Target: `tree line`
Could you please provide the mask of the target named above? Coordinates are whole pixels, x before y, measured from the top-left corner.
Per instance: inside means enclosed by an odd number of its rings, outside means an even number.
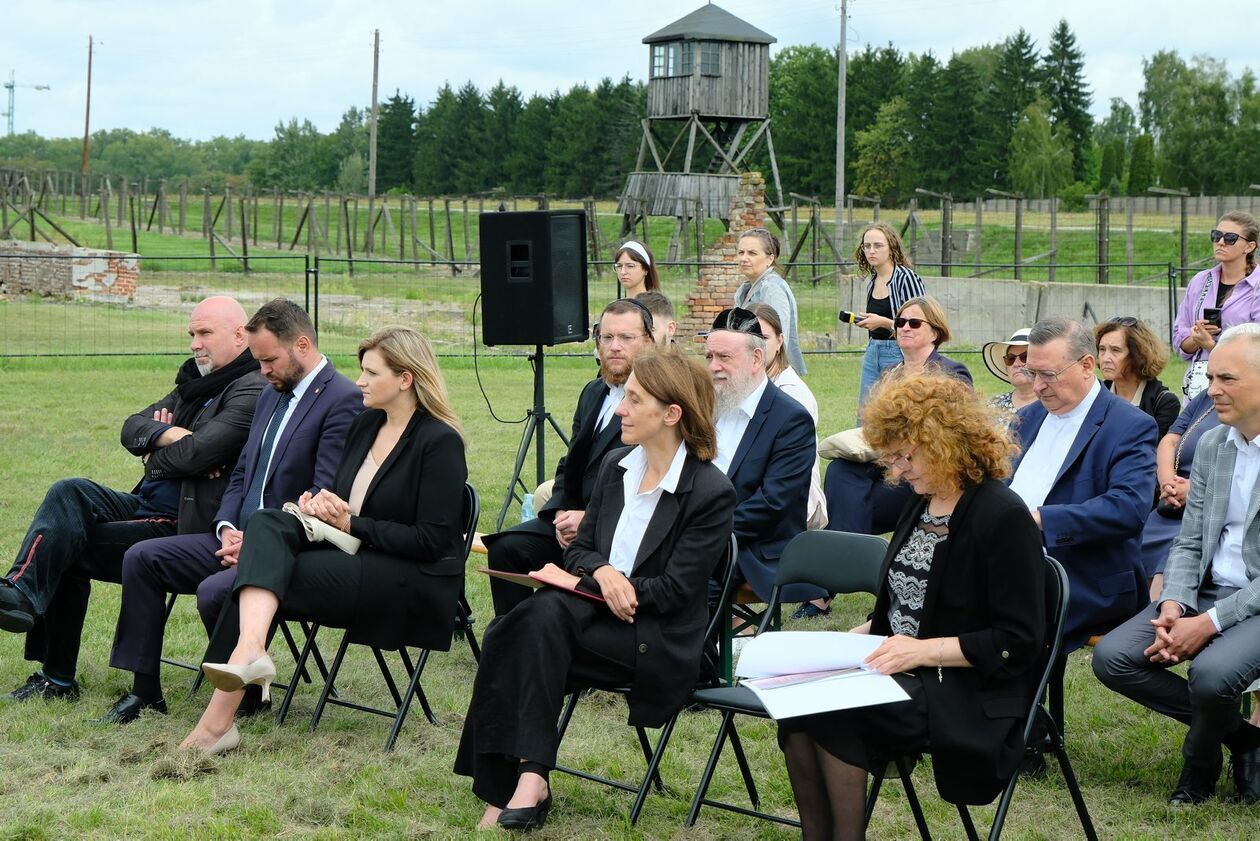
[[[945,59],[869,45],[849,56],[846,92],[846,185],[850,192],[879,199],[884,205],[903,205],[917,187],[969,199],[991,188],[1036,197],[1059,195],[1071,206],[1093,192],[1139,195],[1155,184],[1203,193],[1240,193],[1260,177],[1260,90],[1249,67],[1235,78],[1221,61],[1199,55],[1188,61],[1165,49],[1143,60],[1144,84],[1136,104],[1112,98],[1106,117],[1094,121],[1083,53],[1066,21],[1058,22],[1042,51],[1023,28],[1000,43],[963,50]],[[426,107],[399,89],[379,107],[377,190],[433,195],[491,193],[615,197],[637,158],[647,86],[628,77],[528,96],[502,81],[483,93],[470,81],[457,88],[445,83]],[[194,183],[363,193],[367,190],[368,109],[351,106],[330,133],[296,117],[278,124],[270,141],[217,137],[207,141],[184,141],[161,129],[97,131],[91,141],[92,170],[137,178],[188,179]],[[785,189],[830,200],[835,181],[835,117],[838,52],[811,44],[780,49],[770,62],[770,107],[777,160]],[[78,139],[44,139],[30,132],[0,139],[0,161],[77,171],[81,151]],[[753,164],[769,171],[764,149]]]

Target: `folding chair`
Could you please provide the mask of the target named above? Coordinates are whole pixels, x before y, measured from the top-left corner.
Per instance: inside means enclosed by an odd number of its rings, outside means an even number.
[[[1097,841],[1097,836],[1077,780],[1067,756],[1058,723],[1044,702],[1046,691],[1059,658],[1062,645],[1062,631],[1067,609],[1069,586],[1066,572],[1058,562],[1047,555],[1045,560],[1047,615],[1046,641],[1036,665],[1040,675],[1037,687],[1031,698],[1024,725],[1024,741],[1029,743],[1035,732],[1045,732],[1040,746],[1043,752],[1056,755],[1086,839]],[[988,837],[993,841],[1000,838],[1014,790],[1021,776],[1017,768],[1012,774],[1001,796]],[[956,804],[968,839],[979,841],[975,826],[966,804]],[[868,797],[866,811],[868,821],[878,796],[882,774],[876,774]],[[930,838],[925,825],[919,822],[921,838]],[[913,783],[903,774],[908,796],[913,789]]]
[[[381,648],[371,648],[394,704],[393,710],[358,704],[335,696],[335,682],[350,643],[348,630],[342,638],[309,724],[309,730],[314,732],[328,703],[394,719],[384,750],[392,751],[413,699],[418,701],[427,719],[436,726],[439,722],[419,681],[431,653],[429,649],[421,649],[414,664],[406,646],[400,646],[397,650],[409,679],[405,692],[401,693]],[[465,563],[470,551],[479,515],[479,497],[471,484],[464,484],[464,530],[463,557]],[[471,609],[462,590],[456,605],[457,615],[453,633],[465,637],[476,662],[480,660],[480,648],[472,630],[473,624]],[[303,671],[308,654],[315,645],[316,636],[321,626],[315,623],[308,634],[306,643],[297,659],[297,672]],[[277,723],[284,723],[294,694],[290,687],[286,692],[277,715]]]
[[[647,766],[644,776],[635,784],[603,777],[573,768],[557,764],[555,770],[636,794],[629,816],[632,827],[636,823],[645,802],[650,787],[654,785],[658,792],[664,793],[664,785],[659,774],[659,769],[678,717],[686,705],[672,715],[662,728],[654,749],[644,727],[635,726],[636,732]],[[727,553],[715,566],[713,577],[722,583],[721,594],[705,632],[704,655],[699,683],[711,685],[719,681],[720,660],[716,649],[723,625],[727,624],[738,550],[736,540],[732,535]],[[558,724],[558,743],[562,742],[579,700],[591,688],[628,696],[631,688],[622,686],[572,687]]]
[[[888,543],[880,537],[840,532],[814,530],[800,533],[788,543],[780,560],[769,604],[762,614],[757,633],[762,633],[770,627],[780,603],[782,590],[787,585],[801,583],[817,585],[832,593],[875,593]],[[734,721],[737,713],[767,719],[769,715],[751,690],[737,685],[697,690],[692,701],[704,708],[722,712],[722,722],[685,823],[689,827],[694,825],[703,806],[707,805],[733,812],[798,827],[798,821],[759,810],[759,796]],[[735,754],[752,809],[706,798],[707,792],[728,738]]]

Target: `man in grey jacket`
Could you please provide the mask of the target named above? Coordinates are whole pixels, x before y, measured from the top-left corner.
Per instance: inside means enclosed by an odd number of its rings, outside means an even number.
[[[1161,599],[1107,635],[1096,647],[1092,668],[1104,684],[1149,708],[1190,725],[1183,746],[1183,771],[1169,802],[1176,806],[1194,805],[1213,797],[1222,762],[1221,745],[1229,747],[1238,797],[1244,803],[1260,802],[1260,730],[1242,719],[1239,698],[1260,673],[1260,451],[1260,324],[1243,324],[1222,333],[1208,363],[1209,392],[1222,425],[1203,435],[1196,452],[1182,528],[1170,552]],[[1168,670],[1174,663],[1192,659],[1188,680]]]
[[[200,302],[191,313],[188,331],[193,356],[180,367],[171,393],[124,420],[121,433],[122,446],[143,460],[144,477],[130,493],[114,490],[82,477],[56,481],[37,510],[12,567],[0,583],[0,630],[27,634],[25,657],[42,667],[7,698],[13,700],[79,698],[75,677],[80,640],[93,579],[119,582],[123,555],[130,546],[145,539],[207,530],[249,430],[257,399],[265,382],[246,343],[246,313],[231,297],[215,296]]]

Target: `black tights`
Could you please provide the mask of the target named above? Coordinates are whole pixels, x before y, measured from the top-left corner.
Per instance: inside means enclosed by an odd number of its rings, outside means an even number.
[[[835,841],[861,841],[865,836],[864,818],[867,772],[862,768],[845,763],[820,746],[805,732],[795,732],[785,736],[783,747],[787,769],[802,825],[803,841],[821,841],[826,838]]]

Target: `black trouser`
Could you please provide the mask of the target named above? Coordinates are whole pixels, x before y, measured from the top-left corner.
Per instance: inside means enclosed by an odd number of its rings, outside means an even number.
[[[542,534],[534,530],[536,523],[524,523],[492,536],[487,542],[487,565],[490,569],[516,573],[526,573],[540,569],[548,563],[562,564],[563,550],[553,534]],[[490,587],[496,616],[504,616],[533,592],[530,588],[490,576]]]
[[[473,792],[486,803],[504,808],[516,789],[519,762],[523,759],[554,769],[558,747],[557,722],[569,686],[624,684],[633,680],[636,637],[634,626],[615,618],[604,606],[558,590],[540,589],[507,614],[496,618],[485,631],[482,655],[455,762],[455,772],[473,778]]]
[[[37,511],[7,578],[30,599],[40,620],[27,636],[25,658],[43,663],[44,673],[64,681],[75,677],[80,641],[93,579],[116,583],[121,580],[122,559],[127,549],[142,540],[173,535],[176,531],[175,519],[132,519],[142,502],[142,497],[109,489],[87,479],[66,479],[54,483]]]

